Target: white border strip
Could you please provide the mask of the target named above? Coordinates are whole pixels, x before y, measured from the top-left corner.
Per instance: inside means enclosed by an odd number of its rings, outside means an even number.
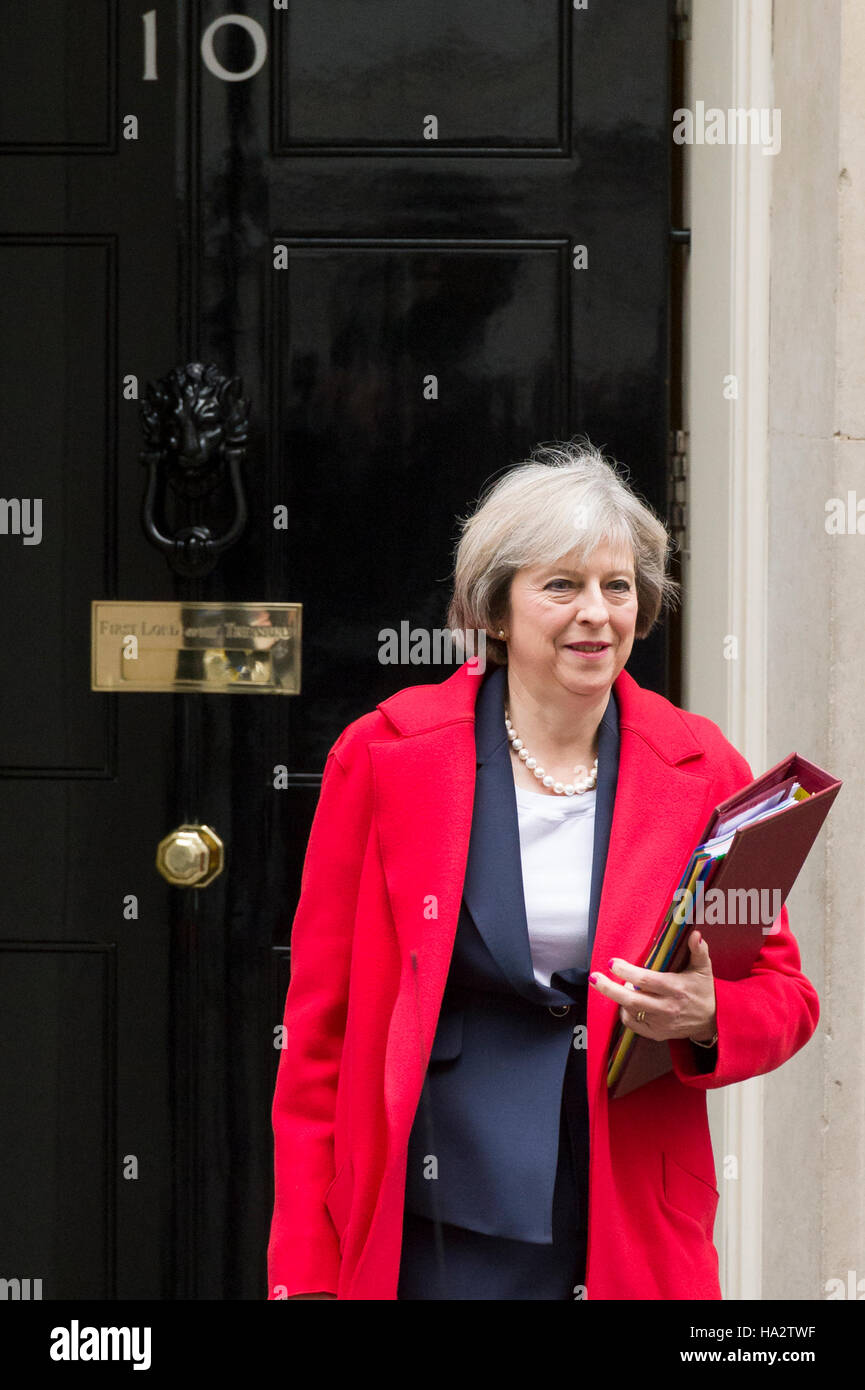
[[[744,752],[756,774],[765,771],[767,742],[768,489],[770,223],[773,158],[754,145],[731,146],[730,358],[739,383],[738,399],[731,403],[731,429],[729,439],[729,631],[739,638],[739,660],[728,662],[727,721],[730,740]],[[763,1078],[725,1088],[723,1119],[725,1153],[739,1156],[738,1181],[728,1182],[724,1250],[724,1286],[727,1299],[760,1299],[762,1295],[762,1223],[764,1171]],[[734,0],[732,71],[733,107],[772,108],[772,0]]]
[[[684,679],[687,707],[714,718],[757,773],[765,770],[767,742],[769,287],[771,180],[775,156],[765,155],[757,144],[689,148],[686,157],[686,186],[693,237],[686,287],[686,396],[690,442],[690,554],[685,571]],[[716,1228],[724,1299],[761,1299],[764,1173],[763,1078],[708,1092],[707,1098],[721,1197]],[[697,98],[722,108],[772,108],[772,0],[694,0],[686,79],[690,107]],[[721,648],[728,633],[738,638],[738,659],[726,660]],[[736,376],[739,394],[731,401],[722,396],[724,377]],[[736,1159],[736,1172],[727,1176],[728,1159]]]

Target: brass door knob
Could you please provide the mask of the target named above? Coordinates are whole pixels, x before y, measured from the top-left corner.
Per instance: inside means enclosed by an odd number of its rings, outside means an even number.
[[[174,886],[201,888],[207,886],[221,873],[224,863],[224,844],[218,835],[207,825],[197,824],[184,824],[173,831],[159,843],[156,855],[156,867],[165,879]]]

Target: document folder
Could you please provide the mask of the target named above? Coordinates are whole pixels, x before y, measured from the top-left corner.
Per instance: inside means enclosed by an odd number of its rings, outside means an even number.
[[[777,917],[843,783],[795,752],[716,807],[641,961],[643,968],[673,972],[685,969],[691,956],[686,941],[696,927],[708,945],[714,976],[728,981],[747,977],[767,938],[780,929]],[[607,1083],[610,1097],[619,1097],[673,1070],[668,1041],[645,1038],[618,1021],[609,1049]]]

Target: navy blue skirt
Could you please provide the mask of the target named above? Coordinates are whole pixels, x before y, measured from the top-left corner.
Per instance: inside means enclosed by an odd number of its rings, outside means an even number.
[[[397,1300],[572,1300],[581,1298],[585,1279],[588,1197],[588,1119],[585,1090],[585,1053],[571,1052],[565,1073],[559,1131],[559,1144],[552,1217],[552,1244],[540,1244],[487,1235],[466,1228],[438,1222],[405,1210]]]

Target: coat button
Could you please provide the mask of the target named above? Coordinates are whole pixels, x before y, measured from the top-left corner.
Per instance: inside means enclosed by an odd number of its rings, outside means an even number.
[[[568,1003],[564,1005],[556,1006],[548,1006],[548,1010],[554,1017],[563,1017],[569,1013],[571,1007]]]

